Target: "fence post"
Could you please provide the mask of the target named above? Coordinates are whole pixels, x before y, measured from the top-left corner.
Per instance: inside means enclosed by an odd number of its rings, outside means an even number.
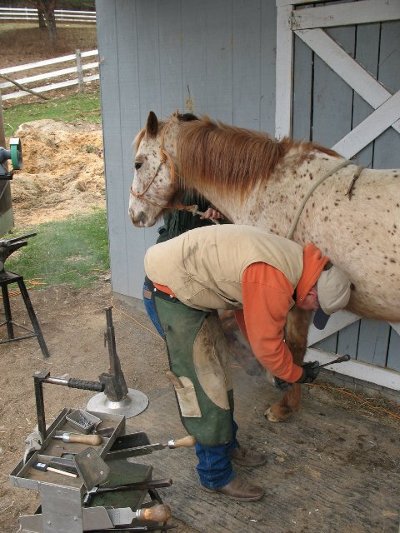
[[[79,92],[82,92],[83,90],[84,83],[83,76],[82,61],[81,52],[78,48],[76,51],[76,58],[77,74],[78,80]]]

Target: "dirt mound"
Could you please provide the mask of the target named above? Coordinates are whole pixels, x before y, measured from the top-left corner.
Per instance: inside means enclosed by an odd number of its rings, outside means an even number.
[[[24,162],[23,169],[15,173],[12,183],[12,193],[15,224],[18,228],[42,222],[61,219],[71,215],[90,211],[94,207],[105,207],[105,184],[103,158],[102,131],[100,126],[89,124],[69,124],[59,121],[45,119],[22,124],[15,135],[21,138]]]

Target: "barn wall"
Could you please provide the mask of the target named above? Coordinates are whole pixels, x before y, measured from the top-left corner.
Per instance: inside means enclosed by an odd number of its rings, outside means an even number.
[[[132,142],[136,133],[144,126],[149,111],[153,109],[160,117],[165,117],[177,109],[201,114],[206,113],[217,119],[252,129],[274,132],[276,13],[275,2],[261,0],[133,0],[97,0],[96,5],[100,62],[102,106],[112,282],[113,290],[121,295],[140,298],[143,275],[143,257],[146,249],[156,241],[156,228],[138,229],[133,227],[127,213],[129,190],[132,179]]]
[[[373,109],[298,38],[295,37],[294,54],[293,137],[311,139],[327,146],[332,146],[367,117]],[[400,65],[400,22],[395,21],[337,28],[329,28],[325,31],[348,53],[358,61],[393,94],[400,89],[400,68],[395,67]],[[400,344],[400,336],[388,324],[372,320],[363,319],[354,323],[316,344],[315,347],[334,353],[348,353],[353,359],[400,372],[400,360],[397,356]],[[391,128],[356,155],[355,159],[364,166],[374,168],[400,168],[400,135]]]

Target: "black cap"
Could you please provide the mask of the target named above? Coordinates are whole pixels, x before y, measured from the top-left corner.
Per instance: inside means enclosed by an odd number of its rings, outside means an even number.
[[[330,315],[326,314],[322,309],[320,306],[315,313],[313,321],[314,325],[317,329],[322,330],[324,329],[330,317]]]

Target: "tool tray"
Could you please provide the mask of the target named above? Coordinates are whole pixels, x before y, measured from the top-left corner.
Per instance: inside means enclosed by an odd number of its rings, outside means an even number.
[[[60,457],[65,453],[79,453],[88,448],[87,444],[67,442],[60,440],[52,439],[53,435],[66,432],[76,433],[76,429],[68,422],[67,416],[74,409],[64,409],[47,430],[47,436],[44,442],[41,450],[33,454],[24,466],[22,459],[10,474],[10,480],[14,487],[39,490],[40,484],[52,484],[58,486],[66,486],[82,490],[84,489],[83,480],[79,477],[75,478],[69,477],[49,471],[40,471],[33,468],[33,464],[35,464],[48,456],[55,456]],[[114,428],[112,434],[108,437],[102,436],[103,443],[95,447],[96,450],[103,459],[116,440],[125,431],[125,418],[124,416],[93,412],[92,414],[101,419],[101,423],[97,427],[98,430],[110,426]]]

